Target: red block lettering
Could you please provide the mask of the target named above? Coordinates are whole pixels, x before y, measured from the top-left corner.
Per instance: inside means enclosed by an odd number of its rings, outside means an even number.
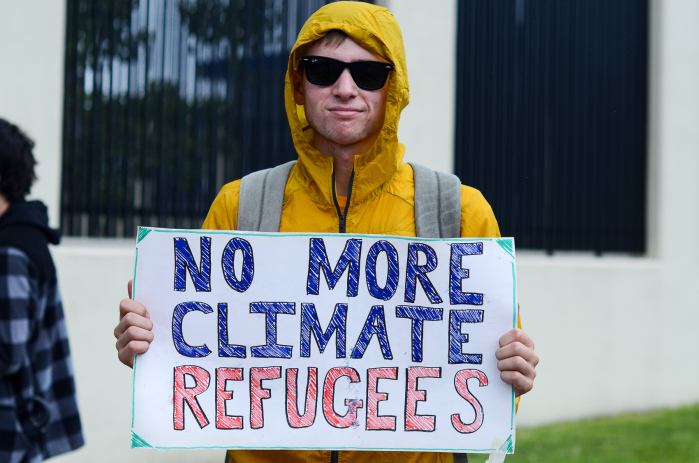
[[[409,367],[407,370],[407,386],[405,416],[405,431],[426,431],[431,432],[435,430],[435,415],[416,415],[417,401],[426,401],[426,394],[424,390],[417,389],[417,379],[424,377],[441,378],[441,368],[415,367]]]
[[[303,428],[311,426],[314,422],[316,413],[317,401],[317,368],[308,368],[308,380],[306,390],[305,411],[303,415],[299,415],[298,406],[298,368],[286,369],[286,379],[287,383],[286,388],[287,421],[292,428]]]
[[[337,380],[343,376],[348,376],[352,384],[360,381],[359,375],[355,369],[347,367],[338,367],[330,369],[324,382],[323,401],[323,409],[325,417],[329,424],[337,428],[345,428],[357,424],[357,409],[363,408],[363,401],[359,399],[345,399],[345,405],[349,407],[347,412],[344,416],[336,414],[333,406],[334,398],[334,387]]]
[[[475,413],[475,418],[472,423],[466,424],[461,421],[459,413],[451,415],[453,427],[460,433],[472,433],[478,430],[481,426],[483,422],[483,409],[481,404],[476,397],[471,394],[468,388],[467,381],[470,378],[477,378],[479,381],[479,387],[487,386],[488,382],[487,376],[481,370],[469,369],[465,370],[460,370],[455,376],[455,386],[458,393],[473,406]]]
[[[378,415],[378,402],[387,400],[389,394],[377,392],[378,379],[383,378],[397,380],[397,368],[378,368],[368,369],[367,374],[367,417],[366,430],[395,430],[396,421],[395,416],[382,416]]]
[[[225,401],[233,398],[233,392],[225,389],[227,380],[241,381],[243,378],[242,368],[216,368],[216,380],[217,384],[216,395],[216,428],[221,429],[242,429],[242,416],[231,416],[226,414]]]
[[[184,404],[186,403],[194,415],[200,428],[207,426],[209,422],[200,405],[196,396],[202,393],[208,389],[210,379],[210,375],[205,369],[195,366],[180,366],[174,368],[174,412],[173,421],[175,430],[184,430]],[[185,374],[194,378],[195,385],[189,389],[185,385]]]
[[[264,427],[264,421],[262,400],[271,397],[269,389],[262,388],[261,380],[266,380],[277,379],[281,377],[281,367],[265,367],[263,368],[251,368],[250,375],[250,393],[251,407],[250,418],[251,428],[257,429]]]

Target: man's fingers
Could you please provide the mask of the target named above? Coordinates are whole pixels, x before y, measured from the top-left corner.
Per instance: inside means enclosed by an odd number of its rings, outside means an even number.
[[[136,326],[128,326],[125,330],[121,335],[117,337],[116,346],[117,350],[120,350],[128,345],[131,341],[143,341],[148,343],[152,342],[154,337],[151,330]]]
[[[131,327],[144,330],[150,333],[153,327],[153,324],[151,320],[133,312],[128,312],[121,318],[119,323],[114,330],[114,336],[118,339],[124,335]]]
[[[120,325],[115,330],[115,336],[117,337],[116,346],[119,360],[126,365],[132,367],[135,355],[145,353],[148,349],[154,337],[150,328],[146,328],[139,326],[132,325],[126,327],[122,333],[117,335]],[[139,317],[152,325],[150,320]],[[122,321],[126,320],[129,316],[128,314]]]
[[[534,379],[523,375],[519,372],[515,371],[502,371],[500,375],[502,380],[507,383],[513,385],[516,398],[532,390],[533,386]]]
[[[130,299],[122,299],[119,305],[120,319],[129,313],[133,313],[145,318],[148,318],[148,313],[145,307],[140,303]]]
[[[131,341],[128,345],[123,348],[118,350],[118,357],[121,362],[127,366],[133,368],[134,359],[137,354],[142,354],[146,352],[149,347],[149,343],[145,341]]]
[[[142,304],[131,299],[133,292],[133,279],[127,283],[128,299],[124,299],[120,302],[119,307],[120,316],[118,325],[114,328],[114,335],[116,339],[116,348],[118,352],[118,357],[121,362],[129,367],[133,367],[135,356],[146,352],[154,337],[152,332],[153,324],[149,317],[147,310]]]
[[[516,372],[533,380],[536,376],[536,371],[533,365],[521,357],[517,356],[504,359],[505,360],[499,360],[497,364],[498,369],[502,372]]]
[[[535,347],[533,340],[522,330],[517,328],[511,330],[506,333],[500,338],[499,343],[501,347],[505,346],[514,342],[519,342],[532,349],[532,351]]]
[[[521,357],[535,367],[539,364],[539,358],[533,349],[519,342],[514,342],[498,349],[495,353],[497,359],[501,360],[513,357]]]

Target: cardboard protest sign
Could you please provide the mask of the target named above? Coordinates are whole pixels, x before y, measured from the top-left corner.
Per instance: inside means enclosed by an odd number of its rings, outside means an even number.
[[[493,447],[512,454],[515,437],[515,404],[513,388],[500,380],[495,354],[500,336],[516,326],[517,312],[514,246],[512,238],[450,239],[446,240],[368,235],[279,234],[139,228],[134,277],[134,299],[146,305],[153,323],[154,340],[147,353],[138,356],[134,367],[132,447],[177,448],[333,449],[489,452]]]

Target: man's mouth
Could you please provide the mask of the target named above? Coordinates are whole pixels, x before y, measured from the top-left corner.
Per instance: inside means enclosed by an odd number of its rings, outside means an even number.
[[[339,117],[344,117],[348,118],[353,117],[362,112],[359,109],[350,107],[333,107],[329,109],[330,112]]]

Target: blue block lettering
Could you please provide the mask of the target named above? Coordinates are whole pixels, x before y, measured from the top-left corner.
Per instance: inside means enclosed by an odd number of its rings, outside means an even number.
[[[252,247],[249,242],[241,238],[237,237],[230,240],[224,250],[222,258],[222,267],[225,279],[231,288],[241,293],[246,291],[250,286],[252,282],[254,274],[254,263]],[[234,261],[236,253],[239,249],[242,253],[243,260],[240,280],[235,275]]]
[[[388,360],[393,359],[387,334],[384,309],[383,305],[374,305],[371,309],[350,358],[362,358],[370,341],[375,334],[378,337],[383,357]]]
[[[451,243],[450,289],[450,301],[452,305],[456,304],[483,305],[483,294],[462,292],[462,280],[469,278],[469,270],[462,268],[461,260],[462,256],[477,255],[483,253],[483,244],[480,242],[476,243]]]
[[[431,303],[436,304],[442,303],[442,299],[426,274],[436,269],[437,265],[437,255],[433,248],[423,243],[410,243],[408,247],[408,258],[406,272],[406,281],[405,302],[414,303],[415,301],[416,281],[419,280],[422,287],[429,299]],[[423,266],[418,265],[418,252],[422,252],[427,257],[427,262]]]
[[[201,236],[201,247],[200,270],[196,264],[194,258],[186,238],[174,238],[175,269],[174,274],[174,289],[177,291],[186,291],[186,269],[188,270],[197,291],[211,291],[210,282],[211,267],[210,269],[211,238]]]
[[[208,314],[214,311],[209,305],[202,302],[185,302],[177,305],[173,312],[173,320],[172,324],[173,340],[176,350],[182,355],[189,357],[206,357],[211,353],[210,349],[205,345],[201,346],[192,346],[186,343],[183,338],[182,329],[182,324],[184,316],[188,313],[194,311],[199,311]]]
[[[398,254],[394,246],[386,240],[379,240],[371,247],[367,257],[366,266],[366,280],[369,293],[375,298],[385,300],[391,299],[395,293],[398,285],[399,274],[398,259]],[[382,252],[386,253],[388,264],[387,278],[385,286],[381,289],[376,280],[376,269],[377,257]]]
[[[348,267],[347,297],[355,297],[358,293],[359,267],[362,241],[359,239],[349,239],[336,265],[334,270],[331,269],[324,242],[321,238],[311,238],[310,243],[309,270],[307,282],[307,294],[318,295],[319,291],[320,271],[322,270],[330,290],[334,289],[341,276]]]
[[[345,358],[346,354],[346,326],[348,305],[341,303],[336,304],[332,317],[325,332],[322,331],[314,304],[306,303],[302,303],[301,338],[301,357],[310,357],[310,339],[312,331],[316,339],[319,351],[322,355],[332,336],[336,331],[336,358]]]
[[[219,356],[222,357],[246,358],[245,346],[230,344],[228,342],[228,329],[227,320],[228,304],[224,303],[218,303],[219,319]]]
[[[469,342],[469,335],[461,333],[461,323],[483,323],[484,310],[470,310],[450,310],[450,317],[449,342],[449,364],[456,364],[464,363],[475,364],[482,364],[482,354],[462,354],[462,344]]]
[[[295,314],[295,303],[291,302],[257,302],[250,304],[250,313],[264,313],[266,317],[266,345],[262,346],[255,346],[251,347],[251,353],[253,357],[274,358],[291,358],[292,352],[292,346],[277,344],[277,314]]]
[[[443,314],[443,309],[437,308],[402,306],[396,306],[396,316],[400,318],[408,318],[412,319],[412,362],[421,362],[423,355],[423,346],[422,341],[424,320],[437,321],[442,320]]]

